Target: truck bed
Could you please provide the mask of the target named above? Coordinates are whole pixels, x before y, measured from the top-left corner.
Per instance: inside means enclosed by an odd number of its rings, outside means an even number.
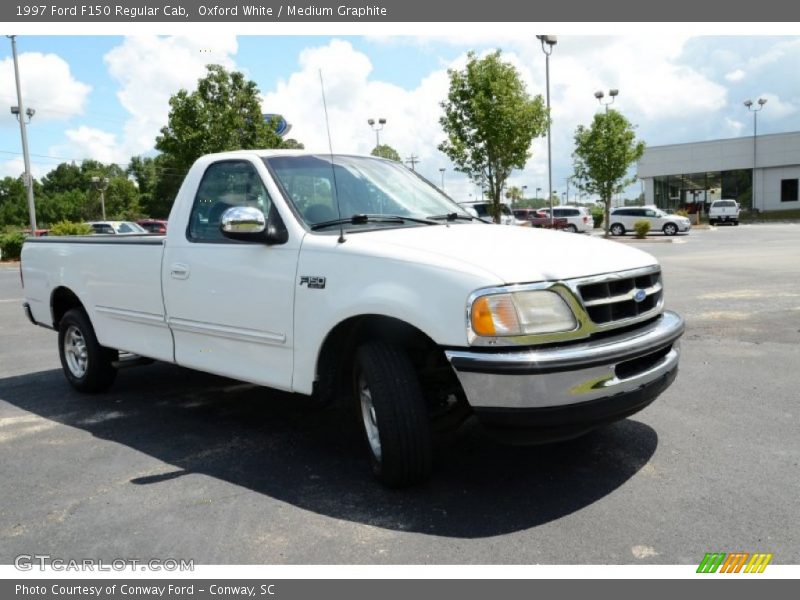
[[[96,330],[98,341],[103,345],[163,360],[173,361],[171,336],[167,327],[161,288],[161,264],[165,237],[160,235],[142,234],[143,235],[93,236],[68,236],[29,238],[22,249],[26,295],[34,321],[48,327],[56,327],[50,307],[52,295],[61,287],[69,289],[81,298]]]

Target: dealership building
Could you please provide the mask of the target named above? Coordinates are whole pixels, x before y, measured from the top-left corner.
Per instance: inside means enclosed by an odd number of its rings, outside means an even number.
[[[714,199],[736,199],[743,208],[753,208],[759,211],[776,211],[800,208],[798,185],[800,178],[800,132],[783,133],[690,143],[648,147],[638,163],[638,176],[643,182],[646,204],[654,204],[662,208],[686,209],[690,212],[705,211]],[[755,196],[753,197],[753,178],[755,174]]]

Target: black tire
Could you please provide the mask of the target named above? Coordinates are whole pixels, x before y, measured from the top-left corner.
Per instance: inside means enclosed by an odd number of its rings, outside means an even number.
[[[677,234],[678,230],[677,226],[673,223],[668,223],[664,225],[662,230],[665,235],[669,236],[673,236]]]
[[[615,236],[625,236],[625,227],[620,223],[615,223],[610,226],[609,232]]]
[[[737,220],[735,221],[733,221],[733,225],[736,226],[740,225],[739,224],[739,221]]]
[[[714,219],[710,219],[709,221],[709,225],[713,226],[714,224],[715,226],[716,222]]]
[[[574,224],[570,224],[565,227],[565,230],[570,233],[577,233],[577,228]]]
[[[117,371],[112,364],[118,357],[118,351],[100,345],[87,315],[81,308],[68,310],[59,322],[58,335],[59,356],[65,376],[72,387],[81,392],[94,393],[107,390],[115,379]]]
[[[402,348],[381,342],[369,342],[363,344],[357,349],[353,373],[353,385],[354,395],[374,475],[385,485],[395,488],[406,487],[429,479],[432,467],[432,442],[430,421],[426,403],[416,372],[407,354]],[[374,444],[376,438],[378,442],[377,450]],[[364,397],[365,390],[369,398]]]

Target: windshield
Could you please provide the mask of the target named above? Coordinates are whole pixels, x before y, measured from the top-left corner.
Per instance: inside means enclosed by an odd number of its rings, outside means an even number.
[[[275,175],[280,185],[305,223],[310,226],[339,219],[350,219],[355,215],[381,215],[423,219],[455,214],[470,219],[469,214],[428,182],[398,163],[377,158],[342,156],[334,156],[332,169],[330,157],[318,155],[272,157],[264,159]],[[397,226],[397,221],[355,220],[349,226]],[[406,222],[411,225],[420,223]],[[336,198],[338,192],[338,208]]]

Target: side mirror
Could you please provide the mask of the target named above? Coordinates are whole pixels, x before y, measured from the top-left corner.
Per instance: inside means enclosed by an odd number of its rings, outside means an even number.
[[[220,232],[227,238],[242,241],[265,243],[269,245],[285,243],[288,239],[288,232],[274,205],[270,207],[269,220],[259,208],[244,206],[237,206],[227,209],[222,215],[220,223]]]

